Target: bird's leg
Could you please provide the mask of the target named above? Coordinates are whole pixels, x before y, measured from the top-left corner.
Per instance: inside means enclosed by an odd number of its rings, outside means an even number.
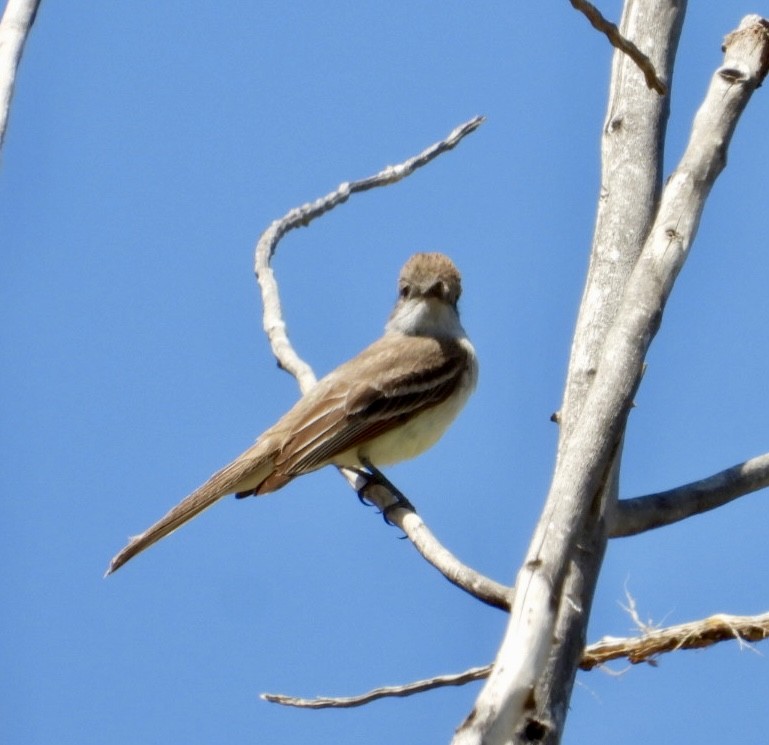
[[[365,475],[372,481],[386,488],[395,497],[397,501],[385,507],[382,513],[386,524],[393,525],[389,519],[388,514],[398,508],[403,508],[413,512],[417,512],[412,504],[400,490],[392,484],[388,478],[366,457],[362,457],[361,462],[369,472]],[[365,504],[363,493],[364,487],[358,493],[359,498]]]

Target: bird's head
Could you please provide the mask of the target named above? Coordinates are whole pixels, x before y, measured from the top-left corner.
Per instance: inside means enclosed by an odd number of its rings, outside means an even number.
[[[457,303],[461,294],[461,275],[452,261],[442,253],[419,253],[412,256],[405,264],[400,273],[398,283],[398,299],[387,325],[387,330],[414,335],[427,335],[441,337],[455,337],[464,334],[458,316]]]

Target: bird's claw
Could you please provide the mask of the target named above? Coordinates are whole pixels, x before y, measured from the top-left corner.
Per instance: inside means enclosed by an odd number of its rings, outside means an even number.
[[[366,479],[366,482],[356,493],[360,502],[366,506],[372,506],[372,504],[365,496],[365,491],[368,486],[373,483],[384,487],[395,497],[396,501],[390,504],[383,509],[381,513],[386,524],[391,526],[395,525],[389,516],[395,509],[402,508],[413,512],[417,512],[412,504],[399,489],[392,484],[386,476],[367,459],[362,459],[362,463],[366,470],[358,468],[354,469],[357,473]]]
[[[392,526],[396,525],[390,520],[389,515],[394,511],[401,508],[412,512],[416,512],[415,508],[406,497],[401,494],[398,497],[397,501],[392,503],[383,509],[381,513],[386,524]]]
[[[368,484],[367,483],[356,492],[357,497],[362,505],[366,507],[370,507],[374,506],[372,502],[368,501],[365,495],[365,490]]]

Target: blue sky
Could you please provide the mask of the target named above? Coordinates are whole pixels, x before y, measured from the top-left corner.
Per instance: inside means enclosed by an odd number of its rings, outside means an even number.
[[[101,575],[115,551],[241,450],[295,401],[297,385],[275,365],[261,330],[261,307],[252,271],[253,247],[262,229],[287,210],[414,154],[475,114],[486,114],[487,123],[452,152],[398,185],[360,196],[282,242],[275,261],[292,341],[321,375],[377,337],[394,300],[396,272],[414,250],[441,250],[452,256],[464,274],[463,318],[481,359],[480,387],[453,428],[430,453],[388,471],[443,542],[463,560],[499,581],[512,581],[547,491],[557,435],[548,417],[558,406],[592,232],[610,49],[566,3],[286,3],[44,3],[26,47],[0,170],[2,425],[0,732],[8,745],[168,743],[445,742],[473,704],[477,685],[343,711],[301,712],[263,703],[259,692],[342,695],[486,663],[496,652],[506,618],[455,590],[355,496],[332,470],[318,472],[263,500],[224,501],[105,581]],[[622,481],[625,496],[673,487],[766,451],[769,283],[766,223],[767,91],[759,89],[736,131],[727,168],[710,197],[693,251],[670,300],[629,425]],[[766,493],[756,493],[719,511],[609,547],[590,623],[590,639],[634,632],[621,605],[627,585],[646,620],[673,624],[721,612],[745,614],[767,611]],[[714,649],[664,656],[657,665],[579,675],[564,741],[603,743],[690,742],[763,741],[769,725],[767,656],[726,644]],[[720,59],[720,40],[749,12],[769,13],[765,0],[691,6],[678,57],[666,158],[669,171],[682,151],[693,114]],[[617,2],[601,6],[616,19]]]

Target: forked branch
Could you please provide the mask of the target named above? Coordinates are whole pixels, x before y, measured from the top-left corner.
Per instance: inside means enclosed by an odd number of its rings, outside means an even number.
[[[695,118],[686,151],[659,198],[655,219],[640,255],[628,279],[614,322],[603,340],[602,351],[579,417],[562,443],[546,504],[518,576],[508,626],[493,668],[469,715],[456,732],[453,745],[503,745],[527,730],[532,723],[554,743],[560,734],[540,715],[540,704],[533,694],[557,645],[556,623],[563,594],[564,581],[589,526],[599,525],[595,497],[601,493],[624,431],[626,417],[642,373],[645,356],[661,322],[663,311],[676,279],[688,255],[708,194],[725,163],[728,147],[738,120],[755,89],[765,78],[768,64],[766,22],[754,15],[743,20],[738,30],[726,37],[724,62],[714,75],[704,101]],[[584,628],[589,609],[583,607],[573,619],[574,628]],[[562,669],[561,684],[571,684],[574,666]]]

